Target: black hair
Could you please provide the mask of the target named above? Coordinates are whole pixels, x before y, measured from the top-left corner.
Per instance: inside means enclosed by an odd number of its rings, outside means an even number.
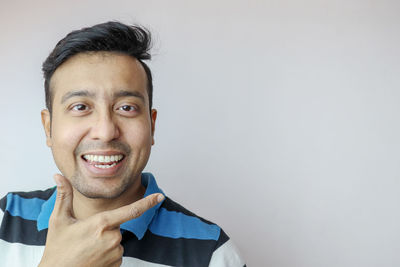
[[[152,99],[153,87],[151,69],[142,61],[152,59],[149,51],[151,47],[151,34],[146,28],[135,25],[130,26],[116,21],[111,21],[73,31],[60,40],[42,65],[42,69],[45,81],[44,83],[46,106],[50,113],[52,112],[52,95],[50,85],[50,81],[52,76],[58,67],[67,60],[78,53],[93,52],[113,52],[125,54],[137,59],[144,68],[147,78],[147,90],[149,101],[149,107],[152,108]]]

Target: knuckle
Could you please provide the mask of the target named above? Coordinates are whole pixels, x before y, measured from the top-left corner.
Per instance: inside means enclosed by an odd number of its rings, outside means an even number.
[[[141,215],[141,211],[136,207],[132,207],[130,210],[130,214],[132,218],[136,218],[140,216]]]
[[[123,257],[124,249],[122,245],[117,246],[119,247],[114,248],[111,254],[113,256],[110,256],[109,261],[111,264],[108,266],[121,266],[121,265],[123,261]]]
[[[102,229],[107,228],[109,224],[109,220],[107,216],[100,214],[102,215],[99,215],[97,220],[96,222],[97,228]]]
[[[64,200],[70,196],[70,193],[68,192],[66,192],[60,188],[62,190],[58,190],[57,193],[56,197],[57,199],[62,201],[63,200]]]
[[[148,200],[146,203],[146,207],[149,208],[150,208],[158,203],[157,197],[153,197],[149,199]]]
[[[158,196],[155,197],[154,196],[152,200],[149,204],[149,206],[152,207],[158,204],[159,203],[158,198]]]
[[[122,261],[122,257],[124,253],[124,247],[121,245],[118,246],[118,251],[121,258]]]
[[[118,232],[115,233],[112,238],[110,243],[111,243],[113,247],[117,247],[121,245],[120,244],[122,240],[122,236],[120,232],[119,233],[119,229]]]
[[[117,267],[121,266],[123,261],[121,257],[120,259],[119,259],[116,261],[114,266]]]

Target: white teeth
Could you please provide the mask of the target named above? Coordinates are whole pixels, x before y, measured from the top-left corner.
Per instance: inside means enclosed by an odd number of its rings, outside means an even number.
[[[120,161],[123,157],[123,155],[119,154],[121,155],[114,155],[110,156],[104,155],[85,155],[82,157],[88,161],[93,162],[109,163],[112,162],[116,162]]]
[[[98,168],[102,168],[105,169],[110,168],[116,165],[116,163],[114,163],[110,165],[93,165]]]

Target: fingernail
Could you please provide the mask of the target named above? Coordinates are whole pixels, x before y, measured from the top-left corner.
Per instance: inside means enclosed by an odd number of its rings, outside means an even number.
[[[157,198],[157,200],[159,203],[164,200],[164,196],[161,194],[159,194]]]

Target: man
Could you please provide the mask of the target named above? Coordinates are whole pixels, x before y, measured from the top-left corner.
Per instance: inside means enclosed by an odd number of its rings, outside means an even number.
[[[216,225],[197,216],[165,196],[150,173],[141,173],[147,163],[154,140],[154,135],[157,112],[152,106],[152,80],[151,71],[144,61],[150,58],[149,49],[150,37],[147,31],[139,27],[126,25],[116,22],[109,22],[72,32],[59,42],[43,64],[47,110],[42,110],[42,121],[46,135],[46,143],[51,148],[55,162],[61,173],[54,176],[57,187],[42,191],[10,193],[0,201],[2,223],[0,230],[0,266],[191,266],[245,266],[243,261],[227,235]]]

